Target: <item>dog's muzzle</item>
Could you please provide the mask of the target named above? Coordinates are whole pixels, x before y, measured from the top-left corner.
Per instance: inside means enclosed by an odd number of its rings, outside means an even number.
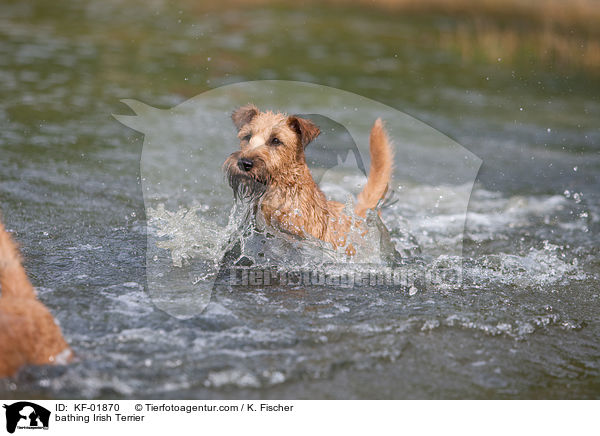
[[[255,161],[247,158],[239,158],[235,153],[226,160],[224,167],[229,184],[233,190],[234,196],[236,199],[249,200],[259,199],[265,192],[267,188],[266,183],[258,179],[252,170],[256,170],[257,164]]]

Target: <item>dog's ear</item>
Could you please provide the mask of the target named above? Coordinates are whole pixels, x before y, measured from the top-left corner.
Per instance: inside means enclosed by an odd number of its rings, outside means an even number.
[[[247,124],[259,113],[259,109],[253,104],[250,104],[240,107],[233,112],[231,116],[233,123],[239,131],[243,126]]]
[[[290,116],[288,119],[288,126],[298,135],[301,144],[303,149],[321,133],[320,129],[312,121],[294,116]]]

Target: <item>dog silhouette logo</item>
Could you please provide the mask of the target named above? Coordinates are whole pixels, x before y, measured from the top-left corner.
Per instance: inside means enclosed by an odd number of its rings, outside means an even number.
[[[43,407],[31,402],[22,401],[8,405],[4,405],[6,416],[6,428],[9,433],[14,433],[17,428],[22,429],[48,429],[51,412]]]
[[[263,238],[261,233],[253,231],[252,208],[235,205],[229,180],[224,180],[221,165],[231,153],[241,148],[238,132],[232,125],[231,112],[250,103],[264,110],[280,111],[312,122],[322,131],[305,150],[305,161],[315,182],[327,197],[353,208],[351,204],[366,184],[370,158],[370,133],[375,119],[381,118],[393,143],[394,163],[387,193],[381,205],[386,207],[385,220],[394,232],[382,244],[376,233],[383,234],[379,223],[366,243],[374,246],[357,253],[381,265],[398,264],[393,248],[400,248],[406,260],[424,259],[425,264],[417,268],[427,274],[424,285],[437,290],[441,284],[454,286],[462,280],[462,261],[447,268],[441,257],[458,260],[462,255],[464,231],[471,192],[482,161],[467,149],[434,128],[394,108],[368,98],[339,89],[296,81],[266,80],[236,83],[209,90],[168,109],[159,109],[131,99],[122,100],[134,113],[114,116],[117,120],[144,135],[140,164],[141,187],[147,219],[146,270],[148,294],[158,308],[180,319],[190,319],[208,310],[215,290],[228,288],[237,273],[222,275],[231,264],[235,268],[259,268],[253,277],[240,270],[242,281],[265,287],[271,276],[266,269],[287,270],[292,265],[309,265],[321,268],[334,256],[329,249],[319,250],[292,237]],[[427,235],[425,228],[436,227],[447,219],[457,233],[452,243],[438,244],[432,235],[421,237],[426,244],[419,244],[410,231]],[[358,256],[351,263],[363,262]],[[451,277],[443,275],[448,269]]]

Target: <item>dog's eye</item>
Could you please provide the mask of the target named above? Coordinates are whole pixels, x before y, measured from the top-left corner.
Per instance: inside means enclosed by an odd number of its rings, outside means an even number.
[[[241,139],[244,141],[248,141],[249,142],[251,138],[251,134],[249,134],[245,136]]]
[[[282,142],[276,137],[274,137],[271,142],[272,142],[272,144],[276,145],[280,145]]]

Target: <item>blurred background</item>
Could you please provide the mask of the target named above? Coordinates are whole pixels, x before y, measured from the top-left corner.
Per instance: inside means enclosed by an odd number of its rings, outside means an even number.
[[[23,127],[10,134],[32,136],[56,122],[76,124],[101,117],[105,129],[117,129],[105,117],[123,108],[118,99],[135,98],[155,106],[170,107],[206,90],[226,84],[246,80],[281,79],[314,82],[361,94],[413,115],[454,138],[485,161],[482,176],[491,176],[486,165],[502,166],[503,178],[508,179],[514,163],[493,162],[498,149],[481,143],[497,135],[518,161],[529,159],[534,151],[589,151],[598,140],[597,122],[600,69],[600,6],[598,0],[503,0],[403,0],[286,2],[254,0],[192,1],[71,1],[67,0],[12,2],[2,2],[0,31],[2,119]],[[84,141],[97,143],[92,132],[55,140],[61,152],[69,153]],[[564,167],[534,169],[536,176],[543,172],[550,185]],[[516,137],[528,139],[529,151],[524,155]],[[103,134],[103,144],[111,140]]]
[[[0,204],[6,224],[23,246],[28,272],[81,360],[68,368],[35,368],[22,371],[16,379],[0,382],[3,397],[157,397],[452,398],[597,398],[600,393],[599,297],[600,273],[600,0],[366,0],[362,1],[160,0],[2,0],[0,4]],[[223,311],[181,323],[154,308],[145,293],[145,216],[139,169],[143,137],[112,119],[111,113],[131,114],[119,100],[129,98],[167,109],[204,91],[230,83],[265,79],[297,80],[327,85],[369,97],[413,116],[453,138],[483,160],[467,220],[465,247],[466,287],[439,299],[381,294],[380,304],[364,305],[364,296],[326,295],[315,289],[306,293],[253,294],[248,302],[224,304]],[[429,234],[444,233],[443,223]]]

